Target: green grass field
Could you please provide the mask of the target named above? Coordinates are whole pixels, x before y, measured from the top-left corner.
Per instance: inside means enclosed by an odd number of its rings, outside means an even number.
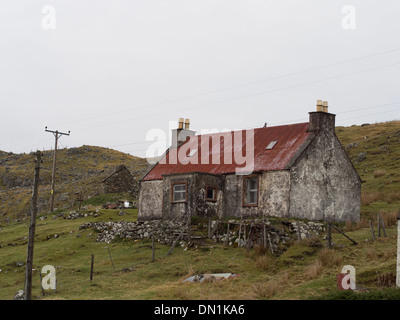
[[[46,220],[38,220],[35,241],[33,285],[32,298],[37,299],[66,299],[70,300],[93,299],[120,300],[167,299],[200,300],[215,299],[229,300],[272,299],[306,299],[347,298],[346,294],[336,291],[336,274],[341,272],[342,266],[349,264],[355,266],[357,273],[357,285],[370,291],[357,293],[356,298],[379,296],[393,299],[399,296],[397,291],[393,291],[396,260],[396,234],[395,225],[386,229],[387,237],[382,237],[372,243],[369,228],[362,228],[347,234],[360,243],[356,246],[339,234],[333,233],[335,247],[332,251],[325,248],[325,241],[321,238],[293,243],[286,252],[279,256],[275,256],[259,248],[247,250],[243,248],[228,247],[219,243],[209,242],[211,248],[187,249],[177,246],[170,255],[166,256],[170,246],[156,244],[155,261],[152,262],[151,242],[147,240],[116,241],[109,244],[96,242],[96,233],[91,229],[79,230],[79,226],[85,222],[94,221],[117,221],[122,220],[118,214],[119,210],[101,210],[99,218],[91,216],[70,220],[49,215]],[[18,290],[24,289],[25,267],[18,267],[17,262],[25,262],[27,246],[28,225],[19,223],[2,227],[0,231],[0,299],[9,301]],[[184,279],[197,273],[222,273],[231,272],[240,275],[235,278],[221,281],[197,283],[184,283]],[[48,289],[43,297],[40,285],[40,270],[45,265],[53,265],[56,269],[57,287],[55,291]],[[128,209],[123,221],[136,221],[137,209]],[[94,254],[94,270],[93,281],[90,281],[91,254]],[[111,254],[111,262],[107,246]]]

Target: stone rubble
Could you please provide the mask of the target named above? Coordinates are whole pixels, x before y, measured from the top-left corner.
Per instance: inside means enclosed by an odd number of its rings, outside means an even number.
[[[13,300],[24,300],[24,290],[20,290],[14,295]]]

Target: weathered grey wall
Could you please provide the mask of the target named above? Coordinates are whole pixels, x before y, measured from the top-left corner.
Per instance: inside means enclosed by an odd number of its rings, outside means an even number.
[[[142,181],[140,185],[139,196],[138,219],[140,221],[158,219],[162,219],[162,207],[163,185],[163,180],[155,180],[153,181]]]
[[[358,222],[360,218],[361,182],[358,175],[333,131],[327,130],[322,130],[316,136],[290,169],[290,216],[313,220],[348,221]]]
[[[192,213],[201,217],[215,217],[220,216],[221,212],[223,195],[224,181],[224,176],[218,176],[209,174],[197,173],[197,182],[195,188],[194,209],[196,210]],[[216,201],[206,201],[206,186],[215,187],[216,189]]]
[[[238,217],[236,218],[255,216],[275,216],[284,217],[289,215],[289,192],[290,188],[289,179],[289,170],[283,170],[281,171],[272,171],[259,174],[259,183],[258,206],[252,207],[243,207],[243,176],[233,175],[227,175],[225,179],[225,185],[222,211],[222,215],[228,217]]]
[[[179,174],[177,175],[172,175],[164,176],[163,183],[163,194],[162,198],[163,204],[163,218],[173,220],[187,220],[190,215],[193,215],[193,211],[195,208],[194,204],[195,192],[194,194],[197,178],[197,174]],[[171,203],[171,184],[180,182],[187,182],[187,201],[179,203]]]

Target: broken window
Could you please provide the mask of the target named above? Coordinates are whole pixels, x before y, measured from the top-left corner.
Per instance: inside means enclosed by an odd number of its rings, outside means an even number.
[[[172,190],[173,191],[172,198],[172,202],[185,202],[186,200],[186,194],[187,184],[185,183],[180,183],[178,184],[174,184]]]
[[[244,181],[243,204],[246,206],[256,206],[258,203],[258,178],[257,176],[253,176],[251,177],[246,177],[245,176]]]
[[[206,200],[209,201],[216,201],[216,187],[207,186],[206,189]]]

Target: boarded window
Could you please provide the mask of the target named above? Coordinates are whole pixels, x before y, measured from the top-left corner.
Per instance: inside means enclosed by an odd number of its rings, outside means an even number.
[[[181,183],[183,184],[174,184],[173,186],[173,190],[172,201],[175,202],[184,202],[186,201],[186,197],[187,187],[186,183]]]

